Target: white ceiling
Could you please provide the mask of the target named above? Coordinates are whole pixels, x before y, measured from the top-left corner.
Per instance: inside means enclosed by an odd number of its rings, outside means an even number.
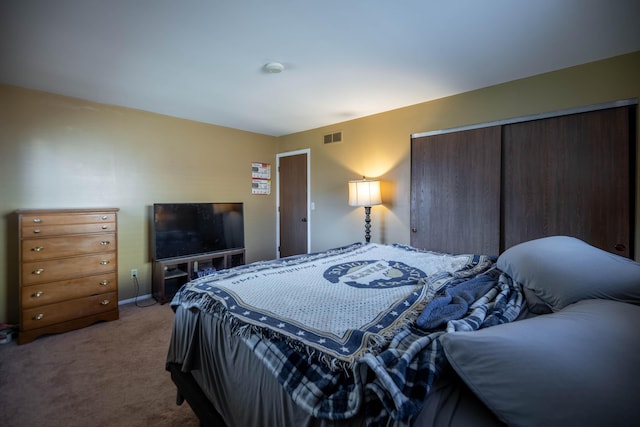
[[[634,0],[176,0],[0,0],[0,82],[40,90],[276,136],[306,130],[562,68],[640,50],[640,1]],[[267,74],[262,67],[268,61],[280,61],[286,68],[281,74]]]

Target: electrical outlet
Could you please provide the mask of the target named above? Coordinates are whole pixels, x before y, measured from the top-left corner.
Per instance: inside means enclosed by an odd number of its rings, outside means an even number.
[[[131,278],[137,278],[137,273],[138,275],[137,269],[131,269]]]

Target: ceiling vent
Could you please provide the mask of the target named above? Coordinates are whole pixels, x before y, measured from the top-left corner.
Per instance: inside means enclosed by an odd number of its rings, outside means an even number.
[[[328,134],[324,135],[323,140],[324,144],[326,144],[342,142],[342,132],[341,131]]]

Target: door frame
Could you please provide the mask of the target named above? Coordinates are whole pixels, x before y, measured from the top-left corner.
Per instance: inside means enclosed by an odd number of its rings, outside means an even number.
[[[306,207],[307,227],[307,253],[311,252],[311,218],[310,211],[311,202],[310,161],[310,148],[286,152],[276,154],[276,250],[277,258],[280,258],[280,176],[280,158],[283,157],[305,154],[307,162],[306,169],[307,195]]]

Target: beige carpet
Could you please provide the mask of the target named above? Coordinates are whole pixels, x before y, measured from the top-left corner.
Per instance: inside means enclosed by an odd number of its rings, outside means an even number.
[[[0,346],[0,425],[8,427],[39,426],[198,426],[198,421],[186,402],[180,406],[175,405],[176,389],[164,367],[174,314],[168,305],[155,305],[143,308],[128,304],[120,307],[120,320],[99,323],[89,327],[63,334],[44,336],[30,343],[19,346],[14,342]],[[140,304],[149,304],[152,300],[143,300]]]

